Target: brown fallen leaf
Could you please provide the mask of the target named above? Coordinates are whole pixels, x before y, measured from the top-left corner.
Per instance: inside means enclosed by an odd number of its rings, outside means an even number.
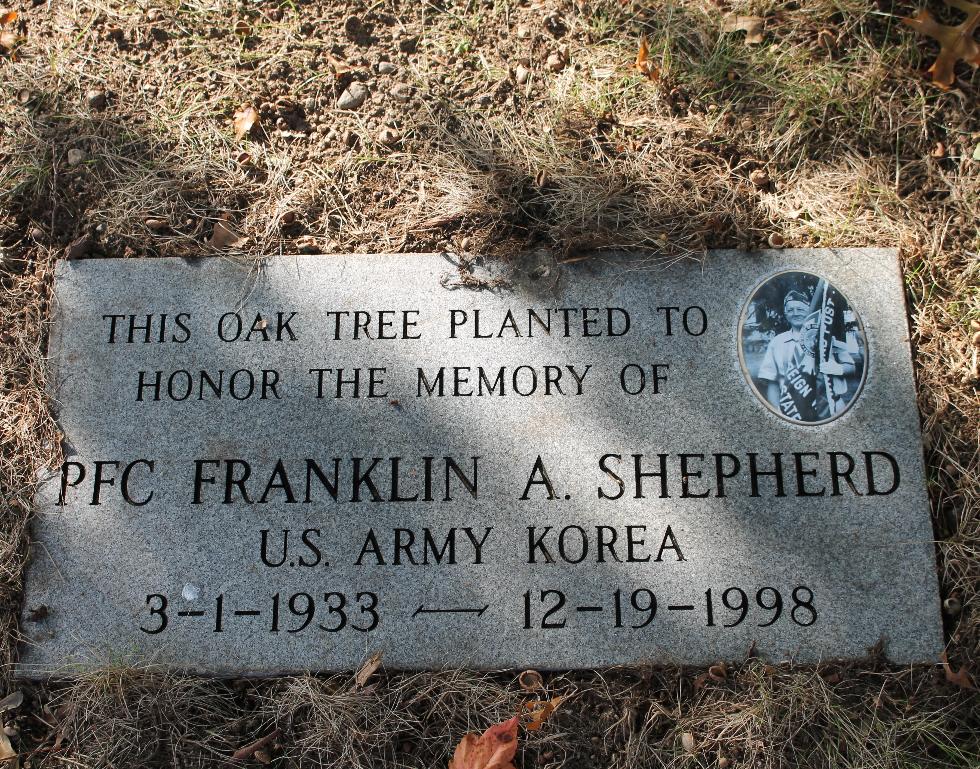
[[[951,87],[955,79],[954,67],[960,59],[976,67],[980,67],[980,46],[974,38],[974,34],[980,24],[980,6],[967,0],[944,0],[947,4],[965,13],[967,17],[965,21],[955,27],[938,23],[929,11],[923,9],[911,18],[902,18],[903,23],[940,42],[940,53],[927,71],[936,85],[945,90]]]
[[[11,27],[18,17],[17,11],[4,11],[0,13],[0,53],[5,53],[15,59],[15,49],[23,40],[22,36],[18,35],[16,31]]]
[[[255,126],[259,124],[260,118],[258,111],[251,104],[247,104],[233,114],[233,124],[236,140],[241,140],[245,135],[250,133]]]
[[[722,682],[726,680],[728,674],[726,662],[721,662],[714,665],[710,666],[707,672],[709,678],[716,682]]]
[[[546,701],[537,701],[524,704],[524,708],[531,713],[531,721],[525,727],[527,731],[536,731],[540,729],[544,723],[558,708],[565,698],[560,696]]]
[[[762,43],[764,39],[764,19],[757,16],[750,16],[728,15],[723,19],[722,28],[722,32],[727,32],[744,31],[746,34],[744,39],[745,45],[754,45]]]
[[[267,735],[247,745],[240,748],[233,753],[231,757],[232,760],[245,760],[251,758],[258,752],[277,739],[282,735],[282,730],[277,728]]]
[[[635,68],[649,79],[656,82],[660,80],[661,73],[660,69],[654,62],[649,59],[649,50],[647,40],[645,35],[641,35],[635,64]]]
[[[836,35],[828,29],[821,29],[817,35],[817,45],[823,48],[832,56],[836,55],[838,51],[838,39]]]
[[[371,677],[378,669],[381,665],[382,659],[382,652],[376,652],[367,659],[361,667],[355,677],[354,686],[355,690],[363,688]]]
[[[696,742],[693,733],[689,732],[685,732],[681,734],[681,745],[685,753],[692,754],[695,752],[696,746]]]
[[[19,760],[17,752],[13,748],[8,737],[2,729],[0,729],[0,765],[5,769],[18,769],[19,765]]]
[[[966,665],[962,666],[958,671],[954,671],[948,660],[945,651],[940,656],[943,666],[946,682],[968,690],[975,690],[976,688],[972,680]]]
[[[230,226],[232,220],[230,214],[225,214],[215,223],[211,237],[208,242],[212,247],[220,249],[233,248],[243,245],[247,239],[239,234]]]
[[[513,763],[517,748],[518,716],[490,727],[480,736],[474,733],[466,734],[457,747],[447,769],[516,769]]]
[[[23,690],[17,689],[0,700],[0,714],[17,708],[23,703],[24,697]]]
[[[352,67],[341,59],[333,55],[329,51],[325,51],[323,54],[333,72],[335,78],[339,79],[343,74],[352,71]]]
[[[821,677],[825,683],[832,686],[839,683],[844,679],[840,671],[832,668],[818,671]]]

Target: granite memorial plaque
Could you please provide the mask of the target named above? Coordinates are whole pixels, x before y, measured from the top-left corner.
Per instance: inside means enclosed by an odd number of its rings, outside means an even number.
[[[655,269],[624,256],[532,268],[491,289],[450,288],[455,266],[443,255],[280,256],[250,267],[219,259],[91,260],[58,264],[52,313],[49,389],[64,436],[64,464],[48,470],[39,492],[34,546],[26,587],[21,675],[41,676],[110,664],[158,664],[207,673],[245,675],[352,668],[378,650],[391,668],[579,668],[624,663],[702,664],[744,657],[751,647],[771,659],[803,662],[862,656],[879,641],[894,662],[935,661],[943,648],[938,593],[901,272],[894,250],[857,249],[709,253],[705,260]]]

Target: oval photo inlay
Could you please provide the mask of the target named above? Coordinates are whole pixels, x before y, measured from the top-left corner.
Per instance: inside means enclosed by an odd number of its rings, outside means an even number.
[[[812,425],[830,422],[843,414],[856,401],[864,382],[867,366],[867,342],[860,317],[840,291],[823,277],[803,271],[787,271],[772,276],[756,287],[743,310],[738,331],[741,365],[754,393],[767,408],[789,421]]]

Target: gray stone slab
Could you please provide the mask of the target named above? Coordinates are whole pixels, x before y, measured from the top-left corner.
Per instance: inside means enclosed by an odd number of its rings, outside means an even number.
[[[250,269],[224,260],[98,260],[61,263],[57,270],[50,355],[50,390],[65,437],[66,466],[49,470],[41,488],[26,593],[21,675],[41,676],[110,664],[160,664],[213,674],[259,674],[351,668],[377,650],[392,668],[580,668],[625,663],[701,664],[744,657],[750,647],[776,661],[859,657],[881,640],[894,662],[935,661],[943,644],[902,278],[894,250],[856,249],[710,253],[705,260],[658,267],[622,257],[536,267],[513,277],[509,288],[448,290],[456,270],[442,255],[282,256]],[[336,398],[336,370],[360,369],[359,398],[347,383]]]

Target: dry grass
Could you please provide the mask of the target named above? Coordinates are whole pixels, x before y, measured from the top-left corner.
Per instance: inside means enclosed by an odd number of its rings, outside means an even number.
[[[381,766],[423,768],[444,765],[452,748],[466,732],[478,731],[517,712],[523,702],[538,697],[568,697],[543,731],[522,736],[518,766],[630,769],[743,766],[766,768],[844,769],[973,766],[980,751],[980,736],[967,727],[978,718],[976,699],[938,687],[930,670],[894,671],[871,659],[859,665],[807,669],[775,668],[757,660],[709,677],[697,671],[612,670],[547,676],[544,691],[521,692],[513,674],[476,674],[463,671],[387,674],[381,671],[362,689],[348,676],[303,676],[265,681],[214,682],[152,671],[110,670],[83,676],[56,691],[37,712],[51,727],[37,752],[38,766],[199,766],[242,765],[228,760],[237,749],[267,735],[279,735],[263,748],[279,766],[367,768]]]
[[[53,262],[80,238],[87,238],[89,255],[180,256],[207,254],[213,222],[230,216],[248,254],[449,249],[512,258],[530,247],[570,258],[592,249],[637,247],[654,258],[695,258],[707,247],[891,245],[900,247],[906,273],[950,660],[980,672],[980,344],[980,165],[971,157],[980,140],[977,73],[964,67],[957,89],[940,93],[917,74],[936,50],[888,15],[912,12],[913,5],[831,0],[798,3],[749,0],[724,4],[729,10],[766,16],[766,43],[755,47],[720,31],[718,3],[688,0],[667,6],[606,1],[530,6],[510,3],[382,4],[344,8],[323,2],[283,6],[281,20],[228,0],[159,3],[153,20],[148,9],[112,0],[75,0],[20,9],[31,25],[19,62],[0,61],[7,98],[1,106],[0,163],[0,591],[4,670],[13,656],[31,500],[37,468],[57,457],[59,440],[43,391],[44,318]],[[518,759],[527,767],[876,767],[972,767],[980,765],[978,696],[944,683],[940,667],[904,670],[871,660],[825,669],[775,669],[753,659],[713,681],[701,671],[588,671],[550,677],[547,695],[573,694],[543,733],[531,734]],[[378,676],[363,690],[345,676],[304,676],[257,682],[218,682],[157,671],[112,670],[34,689],[11,722],[37,767],[215,766],[242,745],[282,728],[270,754],[280,767],[442,766],[459,737],[511,714],[525,696],[510,674],[479,675],[462,671]],[[375,98],[357,114],[332,109],[350,79],[369,77],[379,51],[386,51],[421,97],[403,105],[386,96],[392,81],[376,77]],[[246,101],[261,109],[261,126],[251,137],[235,141],[230,116]],[[367,49],[344,38],[344,17],[373,18],[379,42]],[[638,34],[645,33],[661,78],[653,83],[631,68]],[[83,96],[92,87],[109,94],[108,110],[90,109]],[[418,53],[401,55],[398,39],[418,34]],[[550,73],[543,62],[558,50],[568,66]],[[242,40],[230,28],[243,17],[254,31]],[[335,77],[331,57],[346,60],[353,70]],[[761,189],[748,179],[758,169],[771,179]],[[78,167],[67,164],[70,148],[86,152]],[[518,63],[532,72],[526,84],[513,79]],[[395,142],[380,141],[382,128],[395,132]]]
[[[836,669],[800,671],[778,670],[756,663],[738,672],[737,687],[705,688],[677,729],[693,734],[702,751],[755,767],[877,767],[884,768],[968,766],[977,756],[978,740],[961,732],[963,719],[974,717],[966,697],[937,696],[932,678],[921,671],[888,672],[871,670],[842,672]],[[908,708],[908,702],[916,702],[916,708]]]
[[[619,143],[632,137],[617,135],[616,126],[583,112],[544,115],[548,123],[515,126],[504,121],[473,123],[450,117],[441,123],[434,114],[432,124],[441,129],[433,139],[438,154],[422,160],[425,178],[433,180],[423,188],[413,229],[424,231],[461,224],[480,240],[469,248],[481,252],[512,253],[532,233],[561,249],[561,256],[600,249],[641,249],[675,255],[700,255],[711,243],[746,242],[764,235],[769,225],[747,176],[755,165],[732,167],[723,157],[691,142],[690,137],[708,135],[704,119],[646,118],[638,125],[650,138],[626,151]]]
[[[381,764],[388,766],[437,766],[445,759],[446,747],[454,745],[469,731],[483,731],[489,724],[509,718],[520,708],[520,689],[513,685],[513,676],[495,676],[459,671],[438,673],[405,674],[382,677],[361,689],[347,676],[316,677],[308,676],[284,680],[270,686],[264,698],[262,713],[289,736],[282,741],[281,753],[286,761],[298,766],[341,766],[364,769]],[[537,750],[556,744],[555,734],[545,734],[530,742]]]
[[[43,354],[45,339],[44,319],[50,282],[51,261],[24,264],[4,255],[5,276],[0,289],[0,310],[3,320],[0,332],[0,478],[0,602],[5,608],[0,614],[0,624],[5,642],[0,645],[0,664],[6,670],[13,659],[23,571],[27,555],[28,519],[38,471],[60,450],[55,427],[44,390],[45,376]],[[24,271],[20,274],[9,272],[19,268]]]
[[[179,766],[211,766],[225,762],[234,750],[247,722],[247,698],[227,684],[178,676],[164,672],[110,669],[79,676],[47,701],[41,715],[51,726],[47,741],[39,748],[40,765],[110,767]]]

